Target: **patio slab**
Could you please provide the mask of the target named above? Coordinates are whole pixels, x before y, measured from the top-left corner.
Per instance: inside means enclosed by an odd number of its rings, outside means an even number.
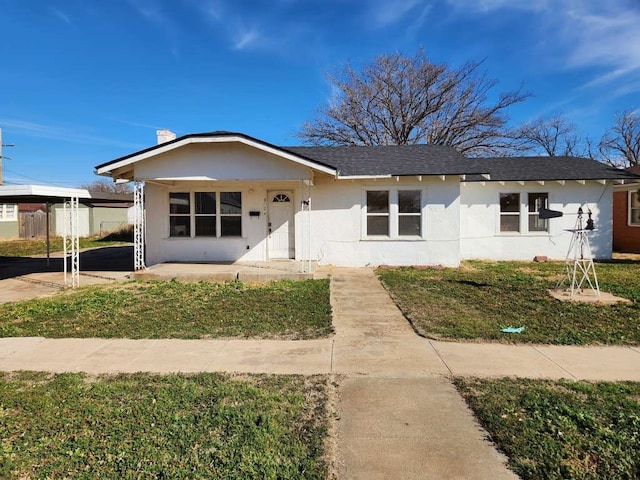
[[[132,278],[140,280],[170,280],[175,279],[186,282],[207,281],[221,282],[238,280],[248,283],[267,283],[279,280],[302,280],[314,278],[314,273],[301,272],[301,263],[296,261],[273,261],[269,262],[254,262],[250,263],[242,262],[229,263],[223,262],[199,263],[165,263],[154,265],[146,269],[132,273]]]

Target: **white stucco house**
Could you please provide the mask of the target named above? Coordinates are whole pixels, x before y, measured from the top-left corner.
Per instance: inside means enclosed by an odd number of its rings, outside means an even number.
[[[464,157],[452,148],[432,145],[361,147],[279,147],[241,133],[217,132],[186,135],[178,138],[169,131],[158,131],[158,145],[96,166],[96,173],[120,181],[136,181],[136,201],[144,216],[137,242],[147,265],[168,262],[263,261],[290,259],[342,266],[389,265],[433,265],[456,266],[464,259],[529,260],[538,255],[562,260],[566,255],[571,235],[565,230],[574,227],[578,207],[591,211],[596,227],[591,240],[596,257],[610,258],[612,249],[612,181],[634,175],[588,159],[549,157],[474,159]],[[538,209],[543,207],[568,213],[564,217],[545,220],[538,218]]]

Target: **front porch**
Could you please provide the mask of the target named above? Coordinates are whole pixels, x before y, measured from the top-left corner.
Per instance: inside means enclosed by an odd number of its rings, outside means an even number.
[[[293,260],[276,260],[272,261],[237,262],[179,263],[170,262],[157,264],[142,270],[132,272],[131,278],[138,280],[169,280],[176,279],[182,281],[233,281],[237,280],[247,283],[266,283],[278,280],[302,280],[327,277],[329,273],[328,268],[311,268],[312,272],[302,270],[301,262]]]

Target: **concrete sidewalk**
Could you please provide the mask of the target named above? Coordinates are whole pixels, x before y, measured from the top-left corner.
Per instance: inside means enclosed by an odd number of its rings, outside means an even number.
[[[426,478],[453,479],[516,478],[505,466],[505,461],[485,439],[485,435],[449,380],[450,375],[503,376],[597,380],[640,380],[640,347],[569,347],[440,342],[418,338],[370,269],[332,269],[331,302],[333,306],[335,334],[332,338],[307,341],[233,340],[157,340],[8,338],[0,339],[0,370],[43,370],[57,372],[82,371],[94,374],[143,371],[164,373],[214,371],[289,374],[335,373],[343,375],[338,391],[339,396],[337,429],[340,479]]]
[[[286,374],[290,373],[311,374],[330,373],[400,378],[414,378],[429,375],[495,377],[510,376],[528,378],[568,379],[597,381],[640,380],[640,347],[585,347],[485,344],[441,342],[416,337],[404,343],[390,333],[390,338],[374,339],[364,342],[357,338],[337,334],[335,338],[303,341],[253,340],[176,340],[82,339],[47,339],[40,337],[0,338],[0,371],[25,370],[40,370],[58,372],[108,373],[145,371],[158,373],[216,371]],[[384,322],[373,317],[371,329],[383,327]]]

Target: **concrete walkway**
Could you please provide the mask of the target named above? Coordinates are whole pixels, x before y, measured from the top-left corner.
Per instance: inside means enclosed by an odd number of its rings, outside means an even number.
[[[341,479],[426,478],[453,479],[516,478],[504,465],[504,460],[484,439],[484,435],[449,380],[451,375],[504,376],[598,380],[640,380],[640,347],[567,347],[440,342],[423,339],[415,334],[370,269],[332,269],[331,296],[336,334],[332,338],[307,341],[218,340],[137,340],[8,338],[0,339],[0,370],[44,370],[56,372],[79,371],[98,373],[147,371],[164,373],[175,372],[224,371],[267,373],[331,373],[345,375],[340,382],[338,407],[339,471]]]

